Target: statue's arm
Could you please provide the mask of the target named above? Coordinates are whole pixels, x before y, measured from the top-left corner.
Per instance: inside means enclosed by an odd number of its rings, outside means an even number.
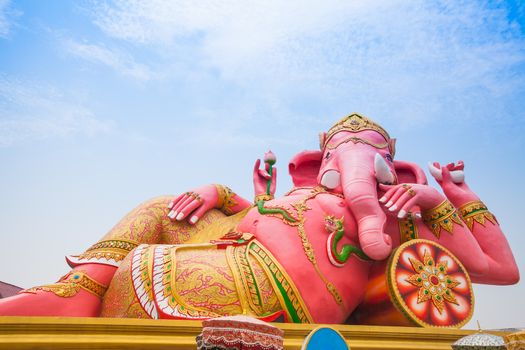
[[[409,212],[415,207],[419,207],[422,212],[422,218],[416,218],[415,222],[419,230],[420,237],[436,241],[446,247],[461,260],[471,275],[473,282],[493,284],[515,284],[519,279],[519,272],[509,245],[504,235],[495,219],[482,204],[478,197],[465,183],[463,177],[463,165],[450,164],[442,170],[436,162],[431,169],[431,173],[442,188],[445,196],[429,185],[415,184],[400,184],[391,186],[379,184],[379,188],[386,192],[379,201],[400,219],[404,219]]]
[[[180,195],[170,202],[168,206],[170,210],[168,217],[172,220],[180,221],[187,220],[190,224],[194,224],[208,211],[212,209],[218,209],[228,216],[235,214],[252,206],[253,203],[245,199],[231,190],[229,187],[218,184],[206,185]],[[253,172],[253,181],[256,200],[262,196],[267,200],[273,198],[276,187],[276,183],[277,169],[272,167],[267,160],[268,156],[265,154],[265,169],[259,169],[260,165],[260,159],[256,161]],[[276,163],[274,158],[273,163]]]
[[[219,184],[209,184],[184,193],[175,198],[168,206],[171,210],[168,215],[171,220],[182,221],[187,219],[190,224],[194,224],[208,211],[212,209],[218,209],[227,215],[233,215],[251,206],[253,204],[234,192],[229,187]]]
[[[438,162],[430,166],[431,173],[439,184],[447,198],[457,209],[464,222],[469,234],[474,238],[482,252],[487,265],[485,274],[478,276],[472,276],[474,282],[496,284],[513,284],[519,282],[519,272],[510,246],[499,224],[494,216],[464,181],[464,163],[460,161],[456,164],[452,163],[441,167]]]

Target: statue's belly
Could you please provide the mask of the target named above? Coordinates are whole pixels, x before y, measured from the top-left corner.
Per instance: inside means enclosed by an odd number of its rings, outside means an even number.
[[[252,209],[237,227],[240,231],[252,233],[274,256],[285,269],[298,289],[316,322],[332,323],[344,321],[360,301],[364,291],[369,267],[368,263],[352,256],[341,266],[335,266],[328,257],[327,242],[331,232],[326,228],[326,220],[330,215],[335,219],[343,219],[345,235],[338,244],[338,249],[345,244],[357,245],[357,229],[354,218],[348,210],[342,198],[323,193],[305,201],[305,195],[289,196],[267,202],[264,207],[285,209],[295,221],[286,220],[283,215],[270,214],[266,215],[259,213],[257,208]]]

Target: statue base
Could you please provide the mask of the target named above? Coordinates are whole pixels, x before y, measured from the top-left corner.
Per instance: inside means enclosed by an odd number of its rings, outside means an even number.
[[[147,349],[196,349],[196,337],[202,330],[202,321],[196,321],[100,318],[50,317],[18,317],[0,316],[0,349]],[[349,325],[329,325],[342,334],[352,350],[377,349],[450,349],[451,344],[460,338],[476,332],[475,330],[464,330],[440,328],[395,327]],[[273,323],[285,332],[284,345],[286,350],[300,349],[303,341],[310,331],[320,326],[315,324],[293,324]],[[503,337],[506,332],[490,332]]]

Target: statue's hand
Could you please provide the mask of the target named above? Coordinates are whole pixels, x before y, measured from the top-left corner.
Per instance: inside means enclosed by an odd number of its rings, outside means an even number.
[[[464,164],[461,160],[456,163],[450,163],[445,166],[441,166],[438,162],[429,163],[429,171],[441,187],[447,198],[455,205],[459,205],[469,201],[475,201],[479,199],[472,191],[464,181]]]
[[[207,185],[179,195],[176,199],[169,203],[168,208],[171,210],[167,216],[172,220],[182,221],[187,217],[190,224],[195,224],[206,212],[215,207],[218,201],[218,194],[215,185]]]
[[[379,199],[379,202],[383,203],[388,210],[394,214],[397,214],[397,218],[404,218],[408,212],[412,210],[415,206],[419,206],[423,210],[434,208],[445,200],[438,190],[428,185],[416,184],[409,184],[387,185],[379,184],[380,190],[385,191],[384,195]]]
[[[270,165],[265,161],[265,169],[260,169],[261,160],[257,159],[255,163],[253,173],[253,177],[254,191],[256,196],[267,193],[267,189],[268,181],[272,180],[271,181],[269,191],[270,191],[269,195],[273,196],[276,190],[276,184],[277,168],[273,167],[271,176],[269,172]]]

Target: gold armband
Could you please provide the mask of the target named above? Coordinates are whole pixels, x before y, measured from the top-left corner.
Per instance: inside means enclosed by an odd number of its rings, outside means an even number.
[[[226,186],[215,184],[216,189],[218,194],[218,201],[216,207],[217,208],[227,215],[231,215],[234,214],[232,208],[238,204],[234,199],[235,193],[231,189]]]
[[[262,200],[263,201],[268,201],[274,199],[274,196],[269,194],[263,193],[264,194],[259,194],[254,197],[254,202],[256,203]]]
[[[480,201],[471,201],[473,202],[468,202],[459,208],[459,212],[464,221],[469,229],[472,230],[475,222],[477,222],[483,226],[485,226],[485,219],[486,219],[494,224],[498,224],[493,214],[489,212],[487,207]]]
[[[440,233],[441,229],[443,229],[452,235],[453,228],[453,224],[455,223],[461,226],[463,226],[460,218],[453,205],[447,200],[445,200],[435,208],[422,212],[422,218],[425,223],[436,237],[440,239]]]
[[[51,292],[60,297],[73,297],[82,289],[102,299],[107,289],[107,286],[103,285],[91,278],[86,273],[79,271],[74,271],[61,278],[57,283],[48,285],[34,287],[21,292],[34,293],[40,290],[48,292]]]

